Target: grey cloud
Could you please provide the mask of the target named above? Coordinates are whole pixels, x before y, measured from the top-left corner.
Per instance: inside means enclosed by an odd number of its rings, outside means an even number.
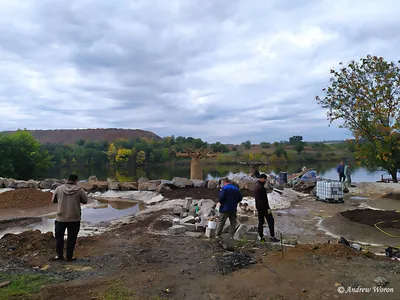
[[[328,127],[324,112],[313,99],[329,81],[329,68],[337,66],[339,62],[361,57],[370,52],[392,59],[396,58],[400,37],[396,31],[400,24],[396,13],[400,7],[396,0],[388,0],[384,6],[376,1],[367,2],[361,1],[269,1],[241,0],[237,1],[161,0],[120,1],[102,0],[69,1],[53,0],[28,0],[0,5],[0,106],[4,109],[0,115],[0,130],[23,128],[51,128],[116,127],[149,129],[160,135],[187,135],[200,137],[208,141],[239,142],[250,139],[254,142],[288,139],[292,134],[302,134],[307,140],[347,138],[347,132],[334,126]]]

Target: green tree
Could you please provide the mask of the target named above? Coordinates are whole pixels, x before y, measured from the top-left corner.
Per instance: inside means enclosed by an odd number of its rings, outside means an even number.
[[[352,60],[346,67],[340,62],[340,70],[331,70],[330,86],[323,89],[324,97],[316,97],[319,104],[328,110],[328,117],[331,122],[338,120],[344,121],[340,127],[349,129],[357,141],[356,148],[356,157],[359,164],[362,160],[366,165],[382,167],[388,171],[394,182],[397,182],[397,171],[400,167],[400,79],[400,66],[394,62],[387,62],[382,57],[368,56],[357,61]]]
[[[261,148],[266,149],[266,148],[270,148],[270,143],[265,142],[261,142],[260,144]]]
[[[250,149],[251,147],[251,141],[249,140],[246,141],[241,144],[245,149]]]
[[[294,146],[295,151],[299,154],[304,150],[304,142],[300,141]]]
[[[274,154],[277,156],[275,157],[280,157],[285,156],[283,157],[287,158],[287,153],[285,149],[281,146],[279,146],[275,149]]]
[[[29,179],[39,177],[45,170],[51,166],[51,157],[47,151],[43,151],[39,142],[26,130],[19,130],[12,134],[0,134],[0,175],[7,177],[12,177],[18,179]]]
[[[139,165],[143,165],[146,159],[146,153],[142,150],[137,153],[136,162]]]
[[[303,141],[303,137],[301,136],[293,136],[289,138],[289,144],[294,146],[298,144],[298,143]]]

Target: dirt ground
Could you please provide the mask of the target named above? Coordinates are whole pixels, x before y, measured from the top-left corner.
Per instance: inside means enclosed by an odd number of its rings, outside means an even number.
[[[34,189],[29,188],[27,189],[23,189],[8,191],[0,194],[0,209],[17,208],[21,209],[38,207],[47,205],[51,204],[52,194],[51,192],[44,192]]]
[[[171,225],[162,219],[166,216],[170,216],[171,211],[161,211],[150,214],[139,220],[133,218],[119,228],[100,236],[79,238],[75,254],[80,259],[73,263],[49,261],[54,249],[54,239],[51,233],[27,232],[17,235],[8,235],[0,240],[0,270],[17,274],[26,273],[50,274],[60,282],[43,287],[32,299],[139,299],[143,300],[182,299],[371,299],[398,299],[398,293],[381,294],[370,292],[367,298],[362,293],[340,294],[336,290],[338,285],[357,287],[375,287],[373,280],[380,275],[389,281],[388,287],[393,287],[395,291],[400,291],[400,264],[385,258],[366,255],[340,244],[329,244],[301,245],[291,248],[285,247],[282,255],[280,245],[255,242],[238,243],[225,236],[222,241],[212,240],[201,237],[163,235],[163,231]]]
[[[340,213],[346,218],[353,222],[359,223],[371,226],[375,226],[375,224],[379,222],[379,226],[383,228],[393,228],[400,229],[400,213],[393,211],[378,211],[370,209],[365,209],[361,210],[356,208],[356,210],[346,211]]]

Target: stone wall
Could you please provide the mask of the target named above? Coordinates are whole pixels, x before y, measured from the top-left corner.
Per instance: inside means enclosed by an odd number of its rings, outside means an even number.
[[[91,176],[88,181],[78,183],[85,191],[90,192],[96,191],[119,190],[123,191],[136,190],[162,192],[167,191],[171,189],[193,187],[215,189],[220,188],[220,181],[216,180],[209,180],[205,181],[199,180],[191,180],[186,178],[176,177],[171,180],[149,180],[146,178],[141,178],[136,182],[97,181],[96,176]],[[42,181],[32,180],[24,181],[0,177],[0,188],[7,188],[20,189],[25,188],[46,189],[53,190],[60,185],[66,182],[62,180],[51,178]],[[256,179],[249,177],[240,177],[232,179],[241,190],[254,190],[254,186]]]

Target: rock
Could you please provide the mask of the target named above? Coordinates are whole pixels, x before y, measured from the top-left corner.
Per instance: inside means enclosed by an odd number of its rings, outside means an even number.
[[[78,182],[78,186],[83,188],[86,191],[96,191],[97,189],[97,185],[96,183],[92,181],[93,182]],[[52,185],[52,189],[57,187],[57,183],[56,183]]]
[[[205,232],[205,236],[209,238],[214,238],[216,234],[216,229],[214,229],[207,227]]]
[[[149,180],[147,178],[143,178],[143,177],[138,180],[138,189],[142,191],[147,191],[149,186]]]
[[[214,189],[218,188],[218,180],[209,180],[208,183],[207,188],[212,189]]]
[[[250,180],[248,181],[246,181],[245,185],[245,189],[248,190],[253,191],[255,190],[256,182],[257,181]]]
[[[169,234],[173,234],[174,235],[184,233],[186,231],[186,227],[181,225],[175,225],[171,227],[167,230]]]
[[[223,228],[223,233],[227,233],[230,232],[230,221],[231,220],[227,219]],[[239,220],[236,220],[235,232],[238,229],[241,224]]]
[[[176,225],[180,225],[180,219],[178,218],[174,218],[173,221],[173,226]]]
[[[119,185],[120,190],[123,191],[134,190],[138,190],[138,183],[136,182],[120,182]]]
[[[237,219],[242,222],[247,221],[249,220],[249,216],[247,215],[243,215],[239,214],[238,216],[237,214]]]
[[[40,189],[51,189],[51,187],[54,183],[59,182],[60,182],[60,180],[49,178],[51,179],[46,179],[41,182],[39,186]]]
[[[187,197],[186,196],[185,201],[183,206],[184,208],[189,210],[191,207],[191,205],[193,201],[193,199],[189,197]]]
[[[172,214],[176,215],[180,215],[179,216],[183,213],[183,211],[182,207],[175,207],[173,210]]]
[[[4,178],[0,177],[0,188],[5,188],[4,183]]]
[[[205,231],[205,227],[201,224],[199,223],[195,223],[197,233],[198,232],[203,232]]]
[[[96,181],[97,183],[98,180],[96,176],[94,175],[93,175],[89,177],[88,179],[89,183],[91,181]]]
[[[120,187],[119,182],[109,181],[108,182],[108,190],[120,190]]]
[[[294,245],[298,245],[298,243],[297,239],[283,239],[282,242],[284,244],[296,246]]]
[[[3,288],[8,286],[11,282],[12,281],[3,281],[5,282],[0,282],[0,288]]]
[[[148,186],[147,190],[150,191],[156,191],[158,186],[159,185],[161,184],[161,180],[151,180],[148,182]]]
[[[193,187],[193,183],[190,179],[178,177],[174,177],[172,181],[174,187],[178,188]]]
[[[195,218],[193,216],[189,216],[185,218],[180,220],[180,225],[184,225],[186,223],[195,224]]]
[[[59,182],[56,182],[51,185],[51,190],[55,190],[57,187],[63,185]],[[93,191],[97,190],[97,186],[95,186],[94,189],[91,190]]]
[[[164,196],[160,194],[158,195],[153,197],[149,199],[143,199],[142,202],[147,205],[150,205],[158,203],[163,201],[164,200]]]
[[[195,232],[196,230],[196,226],[195,224],[185,223],[181,225],[185,226],[187,231]]]
[[[183,212],[180,214],[180,218],[183,218],[181,219],[188,217],[188,212]]]
[[[374,280],[375,284],[378,286],[384,286],[389,283],[387,279],[383,277],[376,277]]]
[[[7,183],[6,188],[10,188],[15,189],[17,186],[17,180],[11,180],[11,179],[7,181]]]
[[[158,185],[156,190],[158,193],[162,193],[170,190],[172,189],[167,185],[162,183]]]
[[[3,184],[5,188],[7,188],[11,181],[15,181],[15,179],[9,178],[3,178]]]
[[[97,188],[97,190],[100,191],[104,191],[108,190],[108,182],[106,181],[98,181],[96,182]]]
[[[36,180],[31,179],[27,181],[29,188],[31,188],[38,189],[40,184],[40,181],[36,181]]]
[[[204,183],[204,181],[202,180],[193,179],[191,180],[193,183],[193,187],[195,187],[199,188],[203,187]]]
[[[16,183],[16,188],[18,189],[29,188],[29,186],[28,182],[24,181],[18,181],[14,182]]]
[[[257,233],[252,232],[248,232],[248,226],[241,224],[235,233],[233,238],[235,239],[233,240],[241,240],[245,239],[250,240],[256,240],[258,236]]]

